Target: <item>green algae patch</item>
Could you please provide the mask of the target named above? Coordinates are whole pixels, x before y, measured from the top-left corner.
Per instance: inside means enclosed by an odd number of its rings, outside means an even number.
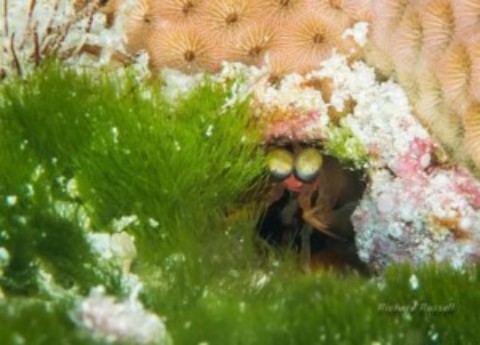
[[[96,286],[103,285],[109,294],[123,300],[129,295],[127,280],[132,273],[144,284],[140,299],[147,309],[165,318],[166,328],[175,344],[436,344],[473,344],[478,337],[473,323],[475,310],[480,307],[479,276],[475,268],[462,271],[440,266],[418,268],[392,267],[379,277],[366,277],[320,272],[309,275],[301,274],[293,253],[260,252],[255,241],[255,227],[261,208],[251,199],[247,208],[239,202],[240,196],[258,178],[262,179],[263,155],[257,145],[260,136],[250,127],[248,99],[224,106],[231,93],[230,87],[207,78],[188,94],[172,103],[160,93],[161,80],[148,85],[140,84],[130,73],[122,74],[80,72],[48,63],[26,79],[0,85],[0,247],[4,254],[0,263],[0,286],[4,297],[0,299],[0,338],[8,343],[46,344],[88,344],[96,342],[77,327],[71,316],[75,303]],[[126,232],[135,238],[136,256],[132,265],[123,266],[102,257],[92,243],[91,234],[116,234]],[[330,153],[361,167],[366,161],[364,151],[346,130],[338,128],[325,149]]]

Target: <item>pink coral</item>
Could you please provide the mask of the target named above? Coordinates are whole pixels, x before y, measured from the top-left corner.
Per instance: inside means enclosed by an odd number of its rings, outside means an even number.
[[[433,151],[433,143],[429,140],[415,138],[411,143],[408,151],[401,156],[396,164],[393,168],[394,172],[399,176],[405,177],[410,175],[417,174],[421,171],[426,169],[431,163]]]
[[[317,127],[320,120],[320,115],[317,111],[313,110],[303,113],[292,109],[292,111],[283,113],[279,117],[279,114],[273,115],[273,118],[269,119],[268,114],[263,116],[267,123],[264,133],[264,137],[265,141],[270,142],[275,141],[275,139],[284,138],[295,141],[301,141],[324,138],[325,133]]]

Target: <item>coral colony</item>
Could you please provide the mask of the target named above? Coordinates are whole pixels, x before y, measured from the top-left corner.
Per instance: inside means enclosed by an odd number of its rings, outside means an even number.
[[[341,136],[342,146],[329,153],[365,171],[368,177],[368,186],[352,217],[359,257],[373,268],[381,269],[390,263],[405,262],[420,264],[432,261],[447,261],[457,268],[478,261],[480,254],[480,182],[473,176],[480,163],[480,2],[473,0],[390,0],[380,1],[358,0],[211,0],[143,0],[77,1],[73,4],[64,0],[5,1],[1,18],[2,78],[28,73],[48,56],[60,56],[73,66],[137,63],[163,74],[165,91],[173,101],[199,84],[203,73],[213,73],[217,82],[234,83],[234,93],[225,106],[250,96],[255,118],[264,130],[264,141],[270,142],[282,137],[298,141],[315,140],[328,144]],[[145,311],[135,296],[123,304],[96,291],[79,305],[74,320],[108,340],[136,340],[146,343],[166,332],[161,320]],[[90,237],[94,247],[111,256],[118,256],[126,273],[136,252],[132,238],[120,235]],[[9,254],[0,247],[0,272]],[[111,322],[111,317],[121,320],[121,324]]]

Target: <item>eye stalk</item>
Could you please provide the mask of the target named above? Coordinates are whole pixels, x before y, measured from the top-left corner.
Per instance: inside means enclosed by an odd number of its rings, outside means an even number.
[[[321,168],[323,164],[323,158],[321,153],[317,149],[311,148],[307,148],[300,153],[297,157],[295,164],[295,173],[298,178],[305,182],[309,182],[314,179]]]
[[[282,180],[289,176],[292,173],[294,161],[293,154],[285,149],[274,149],[268,153],[267,158],[267,162],[268,168],[271,174],[274,178]]]

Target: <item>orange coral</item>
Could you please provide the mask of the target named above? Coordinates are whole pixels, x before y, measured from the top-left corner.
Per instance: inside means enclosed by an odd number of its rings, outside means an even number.
[[[454,27],[454,18],[450,0],[428,0],[420,9],[420,16],[423,28],[424,40],[424,52],[428,60],[433,64],[437,61],[439,56],[447,49],[453,39]]]
[[[407,8],[410,3],[410,0],[384,0],[382,1],[375,1],[373,7],[372,31],[371,38],[374,43],[381,49],[388,50],[391,38],[400,23]]]
[[[327,18],[329,18],[331,22],[334,22],[338,24],[338,26],[344,29],[348,28],[353,22],[352,18],[346,13],[343,7],[344,0],[309,0],[310,8],[314,11],[317,11]]]
[[[470,90],[471,96],[478,102],[480,102],[480,32],[471,38],[471,42],[468,46],[469,54],[471,62],[471,71]]]
[[[225,43],[222,47],[220,54],[225,60],[232,61],[239,61],[246,64],[259,66],[263,64],[265,55],[278,41],[278,35],[277,28],[266,24],[259,24],[255,23],[246,27],[230,42]]]
[[[476,0],[453,0],[452,3],[454,11],[456,30],[459,36],[467,38],[471,35],[480,32],[480,1]]]
[[[300,73],[306,73],[314,69],[319,68],[321,61],[328,57],[332,53],[332,49],[336,48],[341,51],[345,51],[340,38],[342,30],[342,26],[332,22],[327,18],[316,12],[304,12],[297,20],[292,22],[284,28],[280,37],[284,50],[284,54],[290,54],[294,63],[294,70]]]
[[[417,118],[433,133],[442,144],[449,148],[457,148],[461,147],[462,138],[460,129],[461,127],[461,121],[459,117],[446,106],[441,87],[437,78],[430,68],[424,66],[419,68],[416,77],[418,81],[418,100],[413,104]]]
[[[205,29],[205,34],[209,36],[220,44],[231,42],[234,38],[244,30],[247,26],[253,22],[260,8],[258,4],[253,0],[210,0],[202,10],[202,22],[198,26]]]
[[[277,85],[285,75],[294,72],[294,67],[295,63],[294,58],[292,54],[288,54],[288,51],[284,52],[280,49],[272,49],[267,55],[265,59],[265,64],[267,67],[269,73],[268,78],[268,82],[273,85]]]
[[[447,102],[461,115],[465,112],[469,105],[470,101],[469,90],[471,70],[471,61],[466,46],[456,39],[452,43],[443,56],[435,68],[436,73],[438,77]]]
[[[141,0],[136,2],[136,5],[127,18],[125,25],[125,29],[127,38],[127,50],[133,53],[146,48],[147,44],[146,43],[145,37],[151,36],[150,35],[154,19],[154,13],[151,6],[153,0]]]
[[[422,51],[424,38],[423,33],[422,23],[420,19],[419,12],[413,7],[407,7],[404,15],[392,40],[392,45],[390,49],[397,72],[408,73],[413,75],[412,66],[414,66],[418,61]]]
[[[163,27],[153,32],[148,41],[148,51],[150,55],[152,65],[155,67],[168,67],[177,69],[187,73],[193,73],[205,70],[210,71],[216,71],[219,67],[219,62],[214,53],[214,50],[210,40],[202,35],[198,30],[196,26],[178,24],[171,27]]]
[[[371,21],[373,14],[373,8],[374,0],[342,0],[342,7],[345,12],[352,18],[356,20],[367,21]]]
[[[465,114],[463,120],[465,131],[465,143],[468,150],[473,160],[478,168],[480,168],[480,102],[475,104],[471,105]]]
[[[304,8],[307,3],[307,0],[258,0],[260,10],[258,13],[258,20],[263,21],[267,23],[272,26],[283,26],[286,22],[294,20],[296,14],[300,12]]]
[[[201,8],[207,2],[203,0],[152,0],[152,4],[153,10],[157,15],[165,19],[174,23],[187,23],[199,18],[201,13]]]

